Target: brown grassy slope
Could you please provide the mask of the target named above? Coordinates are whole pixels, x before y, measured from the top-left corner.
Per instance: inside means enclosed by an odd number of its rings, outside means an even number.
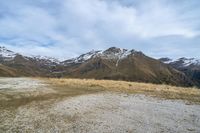
[[[16,70],[17,70],[17,75],[20,76],[24,76],[28,77],[35,76],[47,76],[52,73],[50,73],[51,68],[48,66],[43,65],[36,61],[30,58],[28,59],[22,56],[23,55],[18,55],[11,61],[9,61],[3,62],[3,65],[7,66]]]
[[[8,67],[1,64],[0,65],[0,76],[5,77],[14,77],[18,74],[16,74],[16,70],[13,69]]]
[[[159,85],[147,83],[128,82],[124,81],[101,80],[87,79],[59,79],[51,78],[49,79],[45,79],[46,81],[54,86],[58,86],[56,87],[61,88],[64,90],[68,88],[74,88],[75,91],[78,91],[80,88],[86,92],[89,91],[93,90],[95,93],[95,90],[110,91],[126,93],[139,93],[147,95],[149,95],[161,98],[172,99],[180,99],[190,101],[188,102],[200,103],[200,90],[195,88],[188,88],[178,87],[166,85]]]

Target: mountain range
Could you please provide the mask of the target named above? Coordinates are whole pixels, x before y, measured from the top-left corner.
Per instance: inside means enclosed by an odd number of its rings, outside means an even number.
[[[56,59],[50,57],[40,56],[25,56],[21,54],[11,51],[4,47],[0,47],[0,76],[5,77],[30,76],[53,77],[85,78],[103,79],[122,80],[129,81],[146,82],[160,84],[167,84],[181,86],[200,86],[200,60],[194,59],[181,58],[177,60],[173,60],[168,58],[155,59],[150,57],[146,55],[140,51],[123,49],[112,47],[105,50],[93,50],[87,53],[81,55],[76,58],[68,59],[64,61],[60,61]]]
[[[185,75],[191,79],[195,85],[200,86],[200,61],[199,59],[191,58],[181,58],[174,60],[173,60],[169,58],[161,58],[160,61],[161,61],[166,64],[167,64],[180,71],[184,73],[185,73]]]

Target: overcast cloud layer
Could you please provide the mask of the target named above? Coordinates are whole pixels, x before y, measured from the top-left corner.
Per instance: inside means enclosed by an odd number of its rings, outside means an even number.
[[[95,49],[105,49],[112,46],[123,48],[134,49],[142,51],[146,54],[155,58],[164,57],[168,57],[175,58],[184,56],[187,57],[200,57],[200,7],[199,9],[200,1],[198,0],[32,0],[0,0],[0,43],[12,50],[30,55],[43,55],[56,57],[61,59],[73,57],[82,53]]]

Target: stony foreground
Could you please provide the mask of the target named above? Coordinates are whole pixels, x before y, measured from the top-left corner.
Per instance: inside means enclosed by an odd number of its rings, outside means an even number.
[[[163,100],[139,94],[130,94],[111,92],[101,92],[74,96],[70,96],[59,98],[55,97],[51,99],[51,98],[37,100],[33,98],[29,101],[19,105],[19,101],[25,97],[36,97],[40,95],[45,96],[51,94],[56,94],[55,89],[41,81],[33,79],[20,78],[16,79],[10,79],[0,78],[0,101],[2,106],[0,108],[0,132],[52,132],[87,133],[122,133],[126,132],[135,133],[143,133],[150,132],[148,133],[175,132],[183,133],[184,132],[200,133],[200,105],[189,105],[182,101],[173,100]],[[18,106],[13,106],[10,102],[14,103],[17,101]],[[8,103],[7,106],[2,103]]]

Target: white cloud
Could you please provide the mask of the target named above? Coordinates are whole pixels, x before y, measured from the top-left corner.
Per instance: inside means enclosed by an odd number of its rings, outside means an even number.
[[[144,41],[166,36],[181,36],[185,38],[194,38],[199,35],[199,31],[197,29],[197,23],[193,19],[189,19],[191,16],[196,17],[200,17],[191,14],[184,10],[186,5],[184,5],[183,9],[178,7],[175,3],[155,0],[153,1],[137,0],[132,3],[131,1],[125,0],[124,4],[116,0],[109,1],[97,0],[60,0],[56,1],[48,0],[29,2],[24,0],[20,0],[17,2],[12,3],[12,0],[8,0],[0,5],[0,38],[12,38],[10,39],[2,39],[1,41],[7,43],[12,48],[27,54],[31,53],[34,54],[51,55],[59,58],[66,57],[70,57],[86,51],[90,49],[103,48],[114,44],[107,44],[110,43],[121,43],[116,45],[123,47],[124,46],[131,47],[135,42],[139,43]],[[145,49],[145,45],[140,47]],[[31,50],[27,52],[31,47]]]

